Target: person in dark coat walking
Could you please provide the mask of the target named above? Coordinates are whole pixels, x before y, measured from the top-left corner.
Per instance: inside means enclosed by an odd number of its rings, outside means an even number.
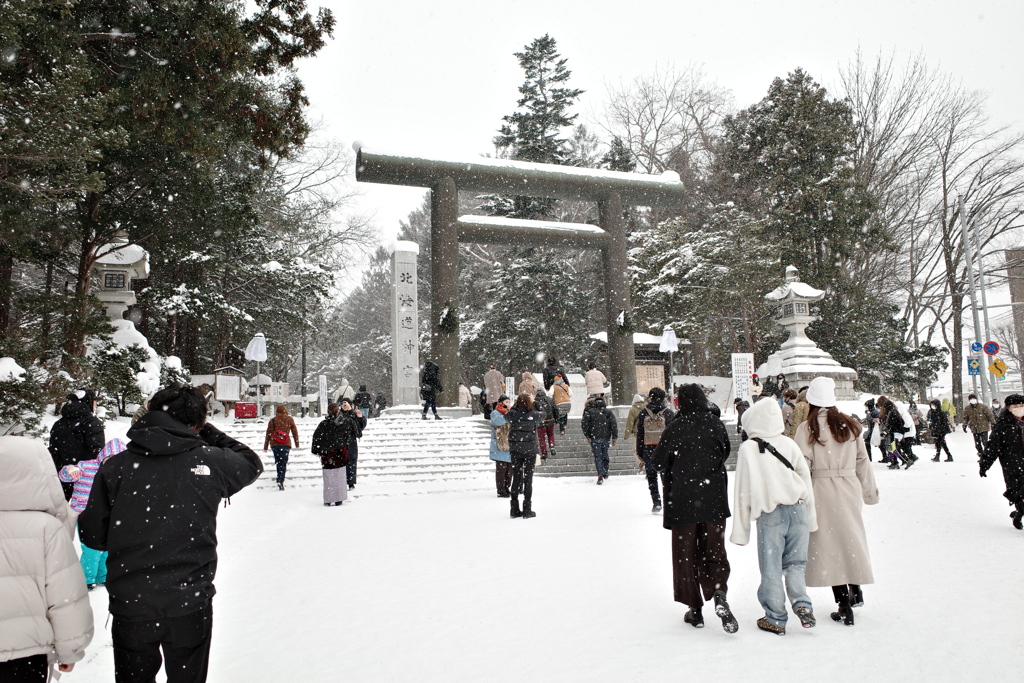
[[[378,392],[374,401],[373,408],[372,406],[373,417],[377,418],[381,416],[383,410],[387,408],[387,402],[383,392]]]
[[[869,462],[872,462],[871,447],[871,438],[875,429],[881,429],[880,422],[881,415],[875,404],[875,400],[871,398],[864,403],[865,409],[865,417],[867,424],[864,434],[864,440]],[[881,457],[884,462],[885,454],[883,450]]]
[[[534,409],[542,414],[543,418],[538,428],[538,436],[540,451],[542,459],[547,459],[548,455],[556,456],[554,434],[554,430],[558,415],[556,406],[543,389],[538,387],[534,401]]]
[[[665,404],[666,392],[659,387],[653,387],[648,394],[648,402],[637,414],[635,429],[637,436],[637,451],[644,468],[653,505],[652,513],[656,514],[662,511],[662,500],[659,490],[658,474],[654,460],[654,453],[668,425],[675,416],[674,411]]]
[[[747,436],[742,427],[742,417],[745,411],[750,408],[750,403],[738,397],[734,399],[734,408],[737,414],[737,419],[736,428],[737,432],[741,437],[741,441],[747,440]]]
[[[199,389],[174,384],[156,393],[150,401],[150,411],[128,430],[128,449],[105,460],[96,475],[87,505],[79,519],[80,540],[90,548],[108,551],[106,586],[113,623],[111,628],[116,681],[153,681],[161,665],[161,649],[168,683],[206,681],[212,628],[212,602],[217,561],[216,517],[222,501],[254,482],[264,470],[258,454],[206,422],[207,404]]]
[[[1010,515],[1014,527],[1019,530],[1024,529],[1024,451],[1024,394],[1012,394],[1005,399],[1005,405],[993,429],[985,451],[980,460],[980,476],[985,477],[988,470],[998,459],[1002,468],[1006,490],[1003,495],[1015,509]]]
[[[79,389],[67,396],[67,401],[61,410],[61,417],[52,425],[48,449],[52,457],[57,472],[67,465],[74,465],[81,461],[95,459],[105,444],[104,428],[102,422],[93,414],[96,406],[95,394],[90,389]],[[70,501],[75,484],[64,482],[62,486],[66,500]]]
[[[614,446],[618,437],[617,421],[614,414],[607,408],[603,398],[597,397],[588,401],[581,422],[582,430],[591,447],[598,476],[596,484],[601,485],[608,478],[610,461],[609,452],[609,443]]]
[[[346,478],[348,489],[354,489],[357,481],[358,440],[362,435],[367,423],[366,414],[359,414],[363,411],[357,410],[349,400],[343,399],[339,404],[341,416],[352,421],[355,426],[348,443],[348,460],[346,472]]]
[[[432,361],[427,360],[421,373],[420,382],[421,386],[420,391],[421,398],[424,402],[422,414],[422,419],[426,420],[428,408],[432,409],[435,420],[441,419],[437,412],[437,393],[443,393],[443,387],[439,379],[439,373],[440,369],[438,365]]]
[[[513,473],[510,517],[534,518],[536,514],[532,507],[532,483],[536,458],[539,453],[537,430],[543,419],[542,414],[534,410],[533,397],[528,394],[519,394],[512,408],[504,417],[509,425],[509,443]],[[523,494],[523,504],[520,510],[519,494]]]
[[[352,402],[353,406],[359,410],[364,418],[368,418],[373,417],[372,411],[374,399],[372,395],[367,390],[366,385],[360,385],[359,390],[355,395]]]
[[[311,442],[311,453],[320,457],[323,477],[323,498],[325,506],[341,506],[348,496],[347,469],[349,458],[349,445],[359,429],[352,412],[342,414],[338,404],[330,403],[327,414],[315,430]]]
[[[294,436],[294,447],[299,448],[299,436],[295,420],[289,415],[286,405],[277,405],[275,417],[268,422],[263,450],[267,452],[268,447],[272,448],[276,468],[278,489],[283,491],[289,457],[292,446],[292,436]]]
[[[697,384],[685,384],[678,389],[678,412],[665,431],[654,453],[655,466],[664,476],[665,489],[663,526],[672,532],[674,600],[689,606],[684,621],[698,628],[704,627],[702,608],[705,601],[714,598],[716,612],[728,632],[735,621],[726,599],[730,569],[725,546],[726,519],[730,516],[728,500],[728,481],[725,464],[732,447],[725,427],[713,414],[702,389]]]
[[[947,457],[947,462],[952,462],[953,460],[951,453],[945,441],[947,435],[951,433],[952,429],[947,416],[941,407],[941,402],[937,399],[930,401],[930,409],[927,415],[930,433],[934,439],[936,454],[931,460],[938,463],[942,450],[945,450]]]
[[[567,377],[567,374],[555,357],[549,357],[546,365],[543,371],[543,382],[545,390],[550,391],[557,376]]]

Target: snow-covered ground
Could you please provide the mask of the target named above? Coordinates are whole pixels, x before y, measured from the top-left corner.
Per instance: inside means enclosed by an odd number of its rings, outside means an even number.
[[[741,625],[738,635],[725,634],[709,609],[707,628],[698,631],[682,622],[684,608],[672,601],[669,534],[651,513],[645,482],[640,476],[615,477],[599,488],[591,478],[536,479],[534,520],[509,520],[507,500],[495,498],[490,478],[482,478],[466,490],[420,495],[381,494],[361,485],[342,508],[323,508],[318,490],[246,490],[219,517],[220,552],[210,681],[566,681],[771,680],[782,676],[834,681],[919,681],[1016,680],[1024,666],[1021,613],[1024,608],[1024,534],[1011,528],[998,465],[981,480],[970,436],[958,431],[950,440],[956,463],[933,463],[931,446],[917,447],[922,460],[907,471],[893,472],[874,464],[882,502],[864,509],[877,584],[865,588],[866,605],[856,611],[857,625],[849,629],[827,618],[834,606],[829,588],[809,589],[820,624],[804,631],[793,618],[785,639],[758,630],[756,544],[729,547],[732,570],[729,597]],[[114,680],[105,591],[92,593],[97,633],[85,660],[64,679],[70,683]]]

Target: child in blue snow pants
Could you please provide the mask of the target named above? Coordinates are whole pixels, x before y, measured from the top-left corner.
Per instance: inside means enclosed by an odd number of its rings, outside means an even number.
[[[85,576],[86,584],[90,587],[105,584],[107,573],[106,561],[108,554],[106,551],[101,551],[90,548],[82,542],[81,547],[82,552],[80,560]]]

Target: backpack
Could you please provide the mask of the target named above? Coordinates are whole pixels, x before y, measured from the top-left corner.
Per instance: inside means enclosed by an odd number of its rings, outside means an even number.
[[[665,408],[655,413],[645,408],[643,425],[644,429],[644,445],[658,445],[666,425],[665,412]]]

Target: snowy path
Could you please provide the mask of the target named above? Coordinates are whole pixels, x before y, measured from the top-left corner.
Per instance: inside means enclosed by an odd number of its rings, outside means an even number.
[[[317,490],[243,491],[220,515],[220,562],[210,681],[559,681],[748,680],[785,673],[832,681],[1015,680],[1023,667],[1024,534],[1011,528],[998,465],[980,480],[971,438],[959,432],[950,439],[957,463],[931,463],[931,447],[919,447],[920,462],[908,471],[892,472],[874,464],[882,503],[864,509],[877,584],[865,588],[866,605],[856,611],[857,626],[846,629],[827,618],[833,607],[830,589],[810,589],[820,625],[803,631],[793,617],[785,639],[756,630],[757,545],[728,546],[732,568],[729,598],[740,622],[739,634],[726,635],[708,610],[708,626],[700,632],[682,623],[683,607],[672,602],[669,536],[652,514],[644,480],[638,476],[613,478],[600,488],[590,479],[537,479],[535,489],[536,520],[509,520],[507,501],[495,498],[488,477],[474,490],[425,495],[373,495],[359,487],[356,499],[340,508],[323,508]],[[92,594],[98,632],[85,660],[66,679],[69,683],[114,680],[104,591]]]

